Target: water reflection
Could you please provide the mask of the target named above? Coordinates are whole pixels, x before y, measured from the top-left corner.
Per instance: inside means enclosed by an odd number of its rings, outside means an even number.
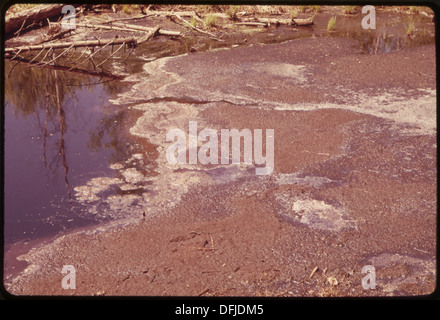
[[[81,215],[81,209],[72,199],[72,191],[74,187],[97,175],[111,175],[109,163],[127,157],[126,149],[121,146],[132,145],[125,125],[134,119],[134,114],[127,113],[124,109],[110,105],[108,101],[117,92],[121,91],[121,85],[115,81],[102,81],[98,78],[91,78],[61,71],[39,68],[30,68],[25,65],[5,62],[5,115],[4,192],[5,242],[35,238],[56,233],[63,229],[80,226],[92,223],[93,219]]]
[[[313,32],[315,36],[320,36],[343,37],[355,40],[359,42],[361,51],[367,54],[376,54],[396,52],[406,48],[435,43],[435,26],[431,19],[423,16],[409,16],[405,14],[389,13],[382,13],[377,15],[377,24],[376,29],[364,29],[361,24],[363,15],[359,14],[351,15],[338,15],[337,18],[334,32],[328,32],[326,28],[328,20],[332,17],[329,15],[322,15],[316,18],[316,25],[321,26],[315,28]],[[414,26],[413,33],[408,35],[408,29],[410,25]]]

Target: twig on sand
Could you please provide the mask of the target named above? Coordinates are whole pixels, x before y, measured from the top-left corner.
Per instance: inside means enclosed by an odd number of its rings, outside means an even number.
[[[201,247],[196,249],[200,250],[213,251],[218,250],[215,248],[205,248]]]
[[[318,266],[316,266],[312,271],[309,277],[310,280],[312,277],[318,269]]]
[[[207,288],[205,289],[200,293],[199,292],[198,296],[201,296],[206,293],[211,289]]]

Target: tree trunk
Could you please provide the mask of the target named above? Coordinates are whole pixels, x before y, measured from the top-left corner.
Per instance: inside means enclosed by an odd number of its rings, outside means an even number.
[[[29,26],[33,24],[37,24],[41,22],[46,23],[46,19],[56,18],[57,17],[63,15],[62,10],[64,4],[53,4],[49,5],[39,5],[35,7],[21,12],[5,19],[5,34],[6,40],[14,36],[14,33]],[[77,7],[80,5],[73,5]]]

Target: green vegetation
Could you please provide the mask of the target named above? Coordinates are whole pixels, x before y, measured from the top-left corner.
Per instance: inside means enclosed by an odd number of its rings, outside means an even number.
[[[235,5],[231,5],[233,6],[229,6],[226,12],[230,19],[234,21],[237,20],[237,15],[238,9],[239,7]]]
[[[5,14],[6,16],[13,15],[20,12],[34,7],[38,5],[39,4],[14,4],[10,7],[9,7]]]
[[[293,19],[298,17],[299,9],[297,8],[292,8],[290,12],[290,17],[293,18]]]
[[[205,26],[208,27],[212,27],[216,25],[217,21],[216,16],[209,14],[205,17],[204,22]]]
[[[407,32],[407,36],[411,36],[414,35],[415,29],[416,29],[415,27],[415,23],[412,21],[411,21],[408,26],[407,29],[406,34]]]
[[[352,6],[348,5],[347,6],[343,6],[343,13],[346,14],[351,14],[355,13],[356,9],[356,6]]]
[[[311,5],[313,6],[309,6],[309,11],[311,12],[318,13],[320,11],[320,7],[322,6],[318,5]]]
[[[140,5],[122,5],[122,12],[126,14],[131,14],[141,12],[141,10]]]
[[[330,19],[327,26],[327,30],[329,31],[333,31],[335,28],[336,21],[336,17],[334,16],[331,18]]]
[[[316,13],[320,12],[321,6],[319,5],[312,5],[308,6],[304,5],[300,5],[295,9],[297,13],[298,11],[302,13],[308,12],[315,13]]]
[[[300,7],[299,5],[299,10],[301,13],[305,13],[307,10],[307,6],[303,5],[301,5]]]
[[[419,7],[417,6],[409,6],[409,11],[411,14],[415,14],[419,13]]]
[[[192,16],[190,23],[191,26],[195,28],[196,26],[197,28],[197,20],[193,17]]]

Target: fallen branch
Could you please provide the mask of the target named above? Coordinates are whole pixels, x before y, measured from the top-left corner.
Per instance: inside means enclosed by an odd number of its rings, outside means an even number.
[[[231,19],[231,16],[225,13],[215,12],[211,13],[209,13],[209,15],[214,16],[218,18],[225,19]],[[241,16],[247,15],[247,12],[243,11],[241,12],[237,12],[235,15],[237,18]]]
[[[47,68],[55,70],[67,71],[77,73],[93,76],[97,76],[103,78],[107,78],[115,80],[119,80],[123,79],[123,76],[119,76],[115,75],[102,71],[91,71],[83,69],[69,67],[65,66],[57,65],[45,65],[47,64],[41,65],[40,62],[36,62],[32,61],[20,56],[18,56],[13,60],[18,61],[23,63],[27,63],[33,66]]]
[[[160,26],[156,26],[145,36],[138,39],[137,38],[137,43],[138,45],[148,41],[150,39],[158,33],[159,33],[160,29]]]
[[[61,37],[65,34],[67,33],[71,33],[72,31],[72,29],[65,29],[51,36],[36,43],[34,44],[39,44],[52,41],[53,40],[57,39]]]
[[[175,17],[179,20],[182,21],[185,26],[189,27],[198,32],[208,35],[214,39],[216,40],[220,40],[215,35],[211,33],[198,28],[194,26],[190,23],[178,15],[172,15],[169,17]]]
[[[255,19],[259,22],[271,24],[277,25],[284,24],[288,25],[292,24],[292,19],[286,19],[268,18],[257,18]]]
[[[100,25],[85,23],[76,23],[75,25],[78,27],[83,27],[87,28],[100,29],[108,30],[121,31],[127,31],[131,32],[136,31],[140,31],[132,28],[123,27],[119,27],[104,25]]]
[[[170,15],[182,17],[182,16],[193,17],[201,22],[203,22],[202,21],[198,15],[195,12],[191,11],[152,11],[150,10],[145,13],[149,16],[154,16],[152,15],[159,16],[170,16]]]
[[[238,22],[233,24],[236,25],[240,25],[251,26],[266,27],[264,28],[268,27],[268,24],[263,22],[247,21],[242,21],[244,22]]]
[[[130,29],[137,30],[146,31],[150,31],[154,29],[154,28],[142,26],[137,25],[127,24],[117,22],[112,24],[116,24],[115,25]],[[158,32],[159,35],[174,36],[181,36],[181,32],[177,31],[173,31],[160,29]]]
[[[110,55],[100,63],[97,66],[96,64],[96,68],[97,68],[103,64],[113,56],[117,54],[116,53],[125,45],[123,44],[121,44],[121,45],[118,49],[111,53],[111,55]],[[145,212],[143,216],[145,219]]]
[[[281,24],[297,26],[308,26],[313,24],[313,17],[305,19],[288,19],[266,18],[260,18],[256,17],[251,20],[244,20],[240,22],[236,23],[237,24],[247,25],[252,26],[267,26],[270,24],[279,25]]]
[[[134,46],[142,42],[146,42],[145,37],[131,37],[127,38],[102,39],[98,40],[88,40],[72,42],[65,42],[46,44],[35,45],[14,47],[15,48],[5,48],[5,57],[9,59],[8,55],[15,53],[19,51],[27,51],[47,49],[56,49],[72,47],[101,46],[111,44],[119,44],[123,43]],[[152,31],[147,40],[157,31],[158,27],[152,29]]]

